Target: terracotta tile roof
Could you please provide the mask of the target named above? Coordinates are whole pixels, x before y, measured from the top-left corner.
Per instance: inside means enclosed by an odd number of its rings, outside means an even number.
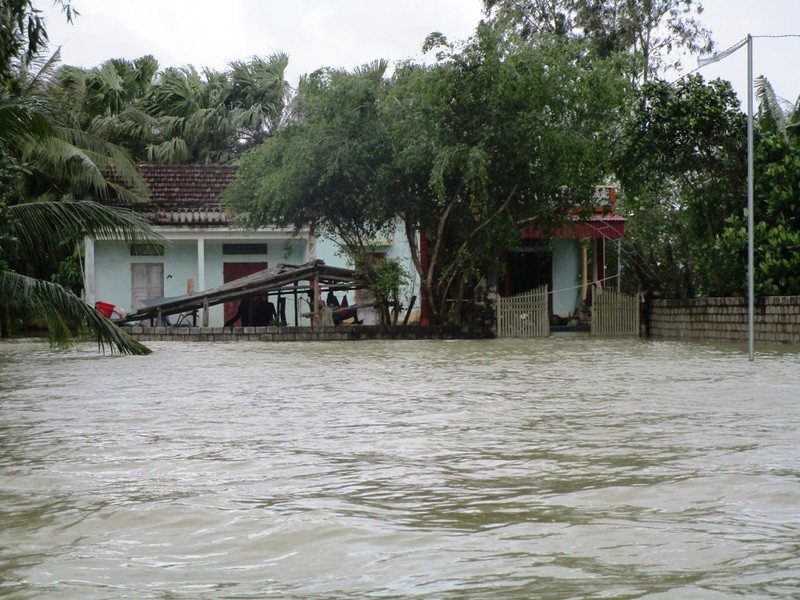
[[[222,192],[234,179],[237,167],[225,165],[140,165],[140,171],[151,192],[152,203],[165,207],[216,207],[220,206]]]
[[[154,224],[187,225],[215,225],[224,224],[229,220],[225,213],[221,197],[222,192],[234,179],[238,167],[227,165],[155,165],[143,164],[138,167],[150,191],[151,199],[148,203],[137,205],[136,209],[145,213]]]

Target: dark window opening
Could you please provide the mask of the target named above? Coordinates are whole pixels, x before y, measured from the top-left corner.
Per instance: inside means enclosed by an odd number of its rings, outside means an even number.
[[[159,244],[130,244],[130,256],[164,256],[164,246]]]
[[[223,243],[223,255],[266,255],[268,251],[268,245],[265,243]]]

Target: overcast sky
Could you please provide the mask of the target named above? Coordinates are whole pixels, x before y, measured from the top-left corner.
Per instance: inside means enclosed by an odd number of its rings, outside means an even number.
[[[72,0],[80,15],[72,26],[56,11],[46,10],[51,49],[61,45],[63,63],[92,68],[110,58],[134,58],[152,53],[162,67],[188,65],[224,70],[231,61],[282,51],[290,56],[288,79],[293,85],[300,75],[324,66],[352,68],[381,57],[393,61],[409,58],[422,59],[420,48],[428,32],[439,31],[454,41],[470,36],[482,15],[482,0],[226,0]],[[704,0],[703,22],[710,28],[719,50],[725,50],[748,35],[800,35],[800,0]],[[754,75],[766,75],[779,95],[795,102],[800,94],[800,38],[757,38],[754,43]],[[708,79],[719,77],[732,80],[741,100],[745,101],[747,56],[744,48],[720,62],[699,71]],[[696,57],[685,60],[686,71],[697,67]],[[49,1],[40,0],[39,7],[51,6]]]

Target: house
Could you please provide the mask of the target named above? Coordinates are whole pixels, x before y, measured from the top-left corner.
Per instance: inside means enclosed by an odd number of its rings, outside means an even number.
[[[235,178],[236,167],[219,165],[140,165],[140,171],[150,191],[150,202],[135,205],[135,210],[143,212],[166,241],[162,244],[132,244],[122,241],[105,239],[85,242],[84,296],[89,305],[101,301],[129,313],[134,312],[153,302],[211,289],[281,263],[301,265],[320,259],[331,266],[345,262],[337,255],[337,247],[332,241],[319,238],[309,228],[296,233],[290,228],[265,227],[252,232],[232,227],[232,217],[222,204],[221,193]],[[235,315],[238,308],[237,301],[210,307],[209,325],[219,327]],[[310,324],[309,320],[300,315],[308,313],[308,306],[303,299],[286,305],[286,323]],[[378,255],[409,255],[404,246],[393,239],[375,240],[374,249]]]
[[[150,201],[134,208],[144,213],[166,241],[162,244],[131,244],[117,239],[85,240],[84,289],[85,300],[93,306],[98,300],[130,314],[156,302],[205,291],[280,264],[301,265],[320,260],[331,266],[348,266],[332,240],[317,236],[309,228],[296,233],[292,228],[265,227],[254,231],[233,228],[232,215],[222,205],[221,194],[235,177],[237,167],[218,165],[140,165],[140,171],[150,191]],[[549,240],[534,228],[523,231],[521,246],[505,253],[505,276],[499,287],[501,295],[508,296],[547,284],[549,289],[549,315],[553,324],[577,315],[592,300],[592,289],[604,289],[608,280],[605,264],[606,240],[619,240],[624,236],[625,219],[614,214],[615,189],[608,187],[598,189],[596,214],[561,229]],[[401,259],[413,280],[408,297],[418,294],[418,281],[404,234],[397,233],[384,239],[374,241],[371,248],[376,257],[389,256]],[[300,299],[286,304],[285,317],[288,324],[309,325],[308,306],[301,294]],[[209,308],[209,325],[218,327],[229,321],[238,311],[238,301]],[[378,321],[375,313],[366,310],[358,316],[367,324]],[[358,300],[353,292],[347,300],[350,305]],[[426,322],[423,303],[421,321]]]
[[[548,299],[548,310],[551,324],[559,325],[571,318],[586,316],[594,294],[606,288],[610,282],[615,287],[619,276],[618,267],[609,275],[606,265],[606,254],[607,242],[619,241],[624,237],[626,220],[615,213],[616,189],[610,186],[597,187],[595,198],[595,213],[587,218],[573,217],[572,223],[556,231],[553,236],[545,238],[541,231],[534,228],[525,229],[522,233],[522,245],[507,251],[505,255],[505,275],[500,291],[503,296],[511,296],[546,284],[550,293]]]

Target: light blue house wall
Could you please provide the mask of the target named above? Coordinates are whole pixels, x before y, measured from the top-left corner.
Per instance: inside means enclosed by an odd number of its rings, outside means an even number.
[[[401,302],[404,306],[408,306],[412,296],[419,296],[419,277],[411,255],[411,250],[405,234],[403,224],[398,220],[394,231],[385,238],[374,240],[368,247],[368,251],[383,254],[388,258],[397,259],[408,275],[408,283],[401,298]],[[329,265],[345,266],[349,268],[354,268],[353,264],[342,255],[337,244],[325,236],[321,234],[318,238],[317,257]],[[379,320],[377,311],[373,309],[364,309],[359,312],[359,318],[365,324],[376,324]],[[352,304],[357,301],[353,291],[347,294],[348,303]],[[418,319],[419,302],[410,318],[412,322]]]
[[[85,300],[93,305],[96,301],[105,302],[129,313],[133,308],[133,295],[132,269],[135,264],[163,264],[163,297],[174,297],[215,287],[223,283],[223,263],[267,263],[268,268],[280,263],[304,265],[309,259],[307,235],[293,240],[289,231],[277,231],[246,233],[225,229],[163,230],[159,231],[166,238],[162,255],[132,256],[130,245],[122,241],[103,240],[86,242],[85,281]],[[225,243],[267,243],[267,254],[222,254]],[[222,326],[224,321],[224,306],[219,305],[209,308],[209,326]],[[294,323],[294,303],[287,301],[287,321]],[[300,306],[298,312],[304,312],[304,307]]]
[[[580,301],[581,286],[581,276],[580,272],[581,256],[580,241],[576,239],[553,239],[552,244],[553,252],[552,256],[553,260],[552,268],[553,278],[553,314],[563,317],[573,315]]]
[[[91,304],[101,300],[129,313],[156,299],[170,298],[218,287],[224,283],[224,278],[240,277],[248,273],[245,263],[258,263],[273,267],[280,263],[301,265],[320,258],[328,265],[347,267],[347,259],[337,254],[337,245],[306,230],[295,233],[292,228],[266,228],[255,231],[236,230],[230,227],[231,217],[222,199],[224,191],[235,177],[236,167],[229,165],[140,165],[140,171],[150,191],[148,201],[137,207],[164,239],[163,252],[155,252],[118,241],[85,241],[84,297]],[[402,228],[388,239],[375,241],[375,251],[391,257],[401,257],[410,275],[415,273]],[[287,323],[295,324],[295,315],[308,312],[307,294],[298,293],[296,303],[292,294],[287,297],[286,310]],[[221,326],[224,321],[224,307],[220,305],[209,308],[210,326]],[[250,245],[238,249],[224,244]],[[416,286],[410,286],[409,294],[416,293]],[[301,317],[297,324],[308,325]],[[358,301],[351,292],[350,302]]]
[[[338,251],[338,246],[328,239],[320,237],[310,246],[307,232],[295,238],[290,231],[249,232],[245,234],[233,230],[187,229],[173,230],[159,228],[167,240],[163,247],[163,255],[133,256],[129,244],[119,241],[105,240],[86,242],[85,287],[86,301],[93,305],[97,300],[113,305],[127,313],[133,310],[132,264],[142,263],[163,265],[163,297],[174,297],[223,285],[223,264],[228,263],[266,263],[269,268],[281,263],[301,265],[314,258],[323,260],[328,265],[352,267]],[[406,304],[410,295],[417,293],[416,274],[404,236],[396,235],[390,239],[378,240],[373,250],[400,259],[413,280],[407,291]],[[267,254],[223,254],[223,243],[267,243]],[[304,294],[295,305],[293,296],[287,296],[286,310],[287,322],[293,324],[297,313],[299,325],[309,324],[300,315],[309,311]],[[209,309],[209,325],[218,327],[224,324],[224,306],[218,305]],[[370,322],[373,318],[368,310],[358,317]],[[351,291],[347,297],[350,304],[356,303],[357,299]]]

